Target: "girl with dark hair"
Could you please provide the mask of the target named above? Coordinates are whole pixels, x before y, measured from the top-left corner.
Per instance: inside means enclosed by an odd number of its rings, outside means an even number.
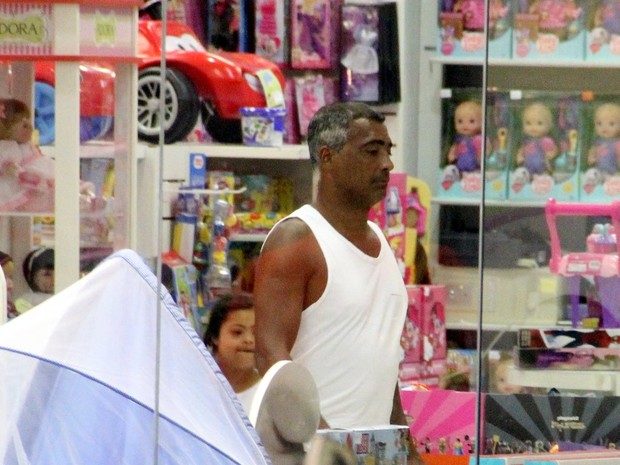
[[[54,249],[42,247],[31,251],[25,258],[22,265],[23,276],[31,289],[20,297],[15,303],[17,310],[20,314],[26,311],[48,299],[54,293]]]

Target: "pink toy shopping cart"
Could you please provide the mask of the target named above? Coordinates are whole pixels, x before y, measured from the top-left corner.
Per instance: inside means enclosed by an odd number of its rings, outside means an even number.
[[[551,250],[550,271],[567,278],[572,325],[574,327],[580,326],[580,310],[579,305],[580,283],[583,278],[592,280],[597,291],[600,302],[601,312],[599,326],[607,328],[620,328],[620,244],[617,240],[616,231],[620,231],[620,201],[614,201],[609,204],[600,205],[590,204],[558,204],[553,198],[547,202],[545,212],[551,239]],[[559,215],[570,216],[610,217],[611,223],[607,224],[597,224],[587,239],[585,252],[570,252],[562,254],[557,228],[556,219]]]

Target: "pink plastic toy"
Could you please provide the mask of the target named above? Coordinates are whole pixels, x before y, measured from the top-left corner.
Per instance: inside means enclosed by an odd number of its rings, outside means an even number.
[[[551,240],[551,249],[550,272],[567,277],[568,283],[568,289],[571,307],[571,318],[573,327],[578,327],[580,318],[579,311],[579,297],[580,281],[582,277],[592,278],[597,289],[601,308],[601,326],[607,328],[620,328],[620,244],[617,240],[615,232],[620,230],[620,201],[616,200],[609,204],[602,205],[590,204],[557,204],[554,198],[547,202],[545,212]],[[611,225],[596,225],[592,234],[588,237],[586,252],[570,252],[562,255],[556,221],[558,215],[569,216],[596,216],[611,217]]]

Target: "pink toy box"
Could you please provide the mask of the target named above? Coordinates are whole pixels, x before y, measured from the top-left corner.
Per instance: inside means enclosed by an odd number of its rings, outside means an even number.
[[[437,51],[442,56],[467,57],[483,57],[486,52],[486,29],[485,6],[486,0],[441,0],[439,4],[438,19],[439,33]],[[491,0],[489,7],[489,21],[488,48],[489,56],[493,58],[509,58],[511,54],[512,12],[510,0]]]
[[[593,203],[606,202],[618,197],[620,193],[620,95],[614,94],[588,94],[591,99],[584,107],[584,134],[585,148],[583,152],[580,173],[580,200]]]
[[[524,1],[514,2],[516,9],[514,13],[512,43],[512,57],[524,60],[584,60],[585,34],[584,20],[586,13],[587,0],[526,0]]]
[[[587,61],[593,61],[602,62],[611,61],[616,62],[620,57],[620,0],[593,0],[587,13],[586,24],[586,43],[585,54]]]
[[[474,440],[476,433],[475,419],[477,392],[462,392],[447,390],[441,390],[427,391],[402,389],[400,393],[402,405],[409,424],[412,437],[419,453],[424,454],[470,455],[474,449]]]
[[[336,68],[339,42],[337,39],[339,36],[341,0],[291,0],[292,37],[291,44],[291,67],[295,69],[332,69]]]
[[[508,198],[512,200],[545,201],[551,197],[564,200],[577,200],[579,192],[579,170],[581,158],[583,131],[583,104],[582,95],[574,93],[512,90],[511,95],[511,109],[513,125],[514,142],[512,146],[508,184]]]
[[[288,64],[289,47],[288,38],[289,37],[287,11],[285,7],[285,3],[274,0],[257,0],[255,4],[256,22],[255,34],[256,46],[256,54],[264,57],[277,64],[282,66]]]
[[[551,240],[551,258],[549,267],[551,272],[566,277],[571,309],[572,327],[584,326],[584,320],[590,326],[600,326],[606,328],[620,328],[620,322],[620,258],[620,244],[617,240],[616,231],[620,231],[620,201],[617,200],[608,205],[594,204],[557,203],[554,198],[547,202],[545,212]],[[583,216],[610,217],[612,222],[608,225],[598,225],[586,241],[586,252],[562,252],[557,226],[557,216]],[[583,278],[593,280],[596,292],[594,296],[587,296],[589,300],[588,310],[596,312],[594,314],[582,315],[580,303],[580,285]]]
[[[404,352],[402,362],[406,364],[413,363],[417,363],[422,361],[422,321],[423,289],[418,286],[407,286],[408,302],[408,308],[404,326],[401,338],[401,346]]]

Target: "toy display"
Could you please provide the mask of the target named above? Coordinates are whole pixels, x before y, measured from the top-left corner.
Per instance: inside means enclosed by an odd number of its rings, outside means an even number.
[[[486,40],[485,29],[486,25],[485,8],[486,0],[441,0],[439,4],[439,12],[438,17],[440,34],[438,40],[438,49],[440,54],[446,56],[484,56],[486,52]],[[489,20],[488,51],[489,57],[498,58],[509,58],[511,51],[511,9],[509,0],[491,0],[489,7]]]
[[[500,91],[489,91],[487,95],[487,137],[490,142],[485,161],[485,197],[491,199],[505,199],[507,195],[508,172],[510,153],[512,142],[512,124],[508,94]]]
[[[288,34],[288,26],[286,10],[283,2],[279,2],[275,0],[258,0],[255,5],[256,17],[255,40],[256,38],[256,53],[261,56],[279,65],[285,65],[288,61],[288,51],[289,47]]]
[[[561,204],[552,199],[547,202],[545,211],[551,240],[551,250],[550,271],[565,277],[568,283],[568,291],[570,302],[572,327],[591,327],[616,328],[620,327],[620,302],[617,297],[620,284],[620,244],[617,240],[616,231],[620,231],[620,201],[614,201],[610,204],[603,205],[587,204]],[[563,255],[558,234],[556,217],[560,215],[606,217],[611,217],[611,225],[596,225],[593,232],[586,240],[586,252],[570,252]],[[591,280],[594,284],[595,295],[587,296],[589,300],[594,299],[598,305],[588,305],[588,309],[594,309],[596,313],[583,315],[580,304],[580,285],[583,278]]]
[[[342,7],[342,43],[340,65],[341,63],[341,99],[347,101],[360,101],[370,103],[392,103],[400,100],[400,81],[397,18],[396,3],[387,3],[383,5],[363,5],[347,4]]]
[[[580,175],[581,179],[580,199],[587,201],[604,201],[612,198],[620,193],[620,99],[616,96],[597,96],[587,108],[588,123],[587,130],[590,135],[589,146]]]
[[[481,172],[481,163],[483,151],[488,151],[491,145],[483,143],[482,131],[483,123],[483,111],[480,101],[481,89],[445,89],[442,93],[442,105],[443,127],[442,133],[443,159],[441,163],[439,195],[442,196],[471,197],[475,198],[480,196],[484,185]]]
[[[584,59],[584,54],[583,48],[585,39],[585,30],[584,23],[586,0],[526,0],[516,2],[517,9],[514,18],[513,45],[513,56],[523,59]]]
[[[586,60],[591,61],[605,61],[617,59],[620,54],[620,1],[616,0],[596,0],[588,13],[587,23],[586,54]]]
[[[509,199],[530,200],[546,200],[551,196],[560,199],[577,200],[579,192],[578,187],[580,160],[582,145],[583,117],[582,113],[583,103],[580,95],[532,92],[522,94],[521,100],[513,100],[511,104],[514,118],[513,126],[515,135],[509,176],[508,195]]]

